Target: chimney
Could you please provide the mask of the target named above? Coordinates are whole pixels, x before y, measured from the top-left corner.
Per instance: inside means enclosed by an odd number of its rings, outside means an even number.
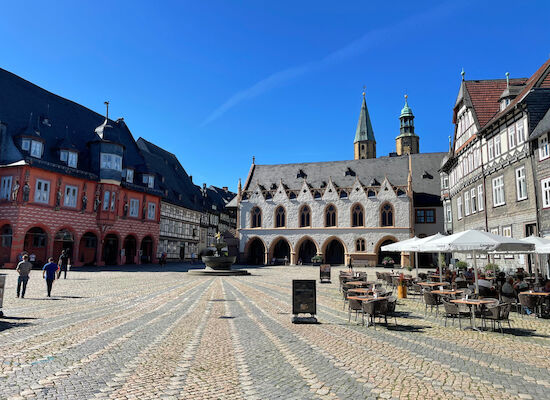
[[[193,176],[191,175],[189,176],[191,183],[193,183]]]
[[[224,192],[228,193],[226,192],[228,192],[228,188],[229,187],[225,186],[221,188],[225,191]]]

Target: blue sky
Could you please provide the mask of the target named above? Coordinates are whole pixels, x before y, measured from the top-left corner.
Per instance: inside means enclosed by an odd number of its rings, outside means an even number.
[[[343,160],[353,158],[353,142],[364,84],[379,156],[394,150],[399,127],[397,119],[407,92],[423,152],[446,151],[451,130],[452,107],[459,89],[461,68],[466,70],[466,79],[503,78],[507,70],[514,77],[529,77],[550,55],[550,33],[547,19],[550,12],[549,1],[474,1],[420,2],[226,1],[50,1],[1,2],[0,66],[46,89],[103,113],[105,100],[111,101],[110,117],[123,117],[136,138],[141,136],[173,152],[197,184],[204,182],[236,190],[238,177],[245,179],[254,155],[258,164]]]

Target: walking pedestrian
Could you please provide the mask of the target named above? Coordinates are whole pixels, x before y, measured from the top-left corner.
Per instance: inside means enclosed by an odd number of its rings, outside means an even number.
[[[64,273],[64,279],[66,279],[68,266],[70,262],[70,259],[68,255],[67,250],[63,249],[59,258],[58,264],[60,268],[58,279],[59,279],[62,272]]]
[[[59,269],[58,265],[54,263],[54,259],[51,256],[48,260],[49,262],[43,266],[43,278],[45,278],[47,286],[47,297],[51,297],[51,292],[54,280],[56,279],[56,274]]]
[[[26,253],[22,257],[22,261],[19,262],[15,270],[19,273],[17,287],[17,298],[21,295],[21,299],[25,297],[26,289],[31,269],[32,269],[32,265],[29,261],[29,257]]]

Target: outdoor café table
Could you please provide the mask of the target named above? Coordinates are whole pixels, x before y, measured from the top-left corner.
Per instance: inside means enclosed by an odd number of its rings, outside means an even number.
[[[550,299],[550,293],[544,292],[535,292],[525,291],[520,294],[524,295],[535,296],[540,297],[540,301],[544,302],[545,301],[549,301]],[[540,316],[544,313],[541,309],[542,305],[540,302],[539,305],[537,315]]]
[[[455,300],[450,300],[451,303],[468,305],[470,309],[470,313],[471,329],[476,331],[481,332],[475,325],[475,306],[483,307],[487,304],[492,304],[495,302],[491,300],[475,299],[457,299]]]
[[[386,299],[389,297],[383,296],[376,297],[369,295],[365,295],[361,296],[348,296],[348,299],[356,300],[360,301],[364,301],[379,300]]]
[[[371,289],[367,288],[350,288],[348,291],[348,293],[352,293],[367,294],[371,294],[375,292]]]
[[[450,284],[447,282],[419,282],[418,285],[425,287],[430,287],[432,288],[440,286],[447,286]]]
[[[345,285],[361,287],[362,286],[372,285],[373,283],[374,282],[360,281],[349,281],[344,283],[347,284]]]
[[[451,290],[445,289],[443,290],[432,290],[431,292],[432,294],[436,294],[442,296],[450,296],[462,294],[465,291],[461,290]]]

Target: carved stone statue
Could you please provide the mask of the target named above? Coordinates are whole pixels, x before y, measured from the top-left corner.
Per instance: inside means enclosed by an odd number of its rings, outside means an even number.
[[[86,193],[84,190],[82,197],[82,206],[81,211],[84,212],[86,211],[88,198],[87,197]]]
[[[128,211],[129,206],[127,200],[125,200],[123,208],[123,216],[126,217],[127,217]]]
[[[61,189],[59,186],[56,193],[56,198],[55,207],[58,208],[60,207],[61,200],[62,198],[62,194]]]
[[[28,182],[25,182],[24,186],[23,187],[23,200],[24,202],[28,202],[29,200],[30,190],[30,186],[29,188]]]
[[[17,201],[18,192],[20,187],[19,182],[20,181],[16,180],[14,185],[12,189],[11,198],[12,201]]]
[[[112,212],[115,210],[115,201],[116,195],[114,191],[112,194],[110,206],[111,213]]]
[[[101,201],[99,195],[100,194],[96,194],[96,198],[95,196],[93,211],[96,213],[101,203]]]
[[[146,215],[147,209],[146,202],[144,199],[143,203],[142,214],[142,219],[146,219]]]

